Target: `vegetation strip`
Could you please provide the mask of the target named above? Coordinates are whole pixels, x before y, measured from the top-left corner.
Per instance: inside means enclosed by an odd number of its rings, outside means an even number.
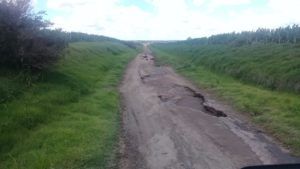
[[[239,33],[229,33],[216,35],[206,38],[191,39],[186,41],[182,41],[167,43],[162,43],[155,46],[164,50],[171,54],[184,56],[187,59],[182,59],[181,69],[183,68],[195,65],[201,65],[215,72],[229,75],[244,82],[253,84],[258,86],[262,86],[274,90],[287,91],[293,93],[300,93],[300,50],[299,45],[300,41],[300,28],[298,25],[294,25],[283,28],[273,29],[259,29],[256,31],[247,31]]]
[[[19,77],[21,73],[15,73],[11,70],[6,70],[7,74],[2,71],[0,76],[1,84],[10,84],[8,85],[1,85],[0,91],[11,91],[9,92],[1,92],[0,97],[11,98],[4,101],[0,104],[0,168],[94,168],[108,168],[116,165],[116,156],[120,121],[119,108],[119,99],[117,87],[125,67],[130,59],[136,55],[137,51],[118,41],[112,42],[107,42],[89,42],[73,43],[66,49],[64,59],[51,69],[37,74],[31,74],[32,86],[27,86]]]

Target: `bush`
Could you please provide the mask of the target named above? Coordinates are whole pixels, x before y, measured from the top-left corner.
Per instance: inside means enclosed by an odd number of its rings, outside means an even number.
[[[63,37],[59,36],[58,30],[52,31],[46,29],[51,25],[51,23],[43,19],[44,14],[43,12],[35,13],[32,12],[30,4],[30,0],[0,0],[0,66],[6,66],[15,68],[40,70],[46,68],[56,62],[59,58],[59,54],[66,45],[66,43]]]

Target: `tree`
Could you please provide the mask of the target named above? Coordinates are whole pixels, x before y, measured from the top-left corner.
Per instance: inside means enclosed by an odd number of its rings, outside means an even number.
[[[52,36],[47,35],[43,32],[52,24],[50,22],[43,19],[45,12],[33,13],[30,3],[31,5],[31,0],[0,0],[0,64],[3,65],[15,68],[25,68],[34,69],[38,70],[43,69],[54,63],[58,60],[60,51],[64,48],[66,43],[60,37]]]

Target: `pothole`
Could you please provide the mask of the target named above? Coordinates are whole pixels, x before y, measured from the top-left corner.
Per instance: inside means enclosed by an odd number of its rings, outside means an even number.
[[[201,93],[197,92],[191,88],[186,86],[182,86],[187,90],[189,91],[193,94],[193,98],[194,97],[201,99],[202,102],[205,102],[205,98]]]
[[[166,92],[169,94],[162,94],[158,95],[159,99],[163,102],[167,102],[173,99],[173,97],[170,97],[169,93],[167,92],[172,92],[173,89],[173,94],[176,99],[175,95],[180,95],[180,97],[188,99],[189,96],[192,100],[191,96],[192,97],[196,98],[200,101],[197,103],[201,104],[202,110],[207,114],[218,117],[227,117],[227,115],[222,111],[217,109],[208,103],[207,102],[205,98],[202,94],[187,86],[183,86],[179,85],[176,84],[176,85]],[[183,92],[182,90],[184,90],[187,92]],[[184,105],[185,107],[188,105]],[[191,101],[188,102],[192,103]],[[175,92],[174,90],[175,88]],[[179,91],[181,90],[181,92]]]
[[[227,117],[227,113],[226,115],[223,111],[215,109],[215,108],[207,104],[208,103],[203,103],[203,106],[206,111],[206,113],[207,113],[214,116],[219,117]]]
[[[141,72],[142,71],[137,72],[139,73],[139,76],[142,82],[145,83],[145,79],[149,78],[152,76],[150,74],[146,74]]]
[[[145,76],[140,76],[141,80],[143,81],[147,78],[151,77],[151,75],[143,75]]]
[[[158,95],[159,99],[163,102],[168,102],[166,101],[170,100],[170,97],[166,95]]]

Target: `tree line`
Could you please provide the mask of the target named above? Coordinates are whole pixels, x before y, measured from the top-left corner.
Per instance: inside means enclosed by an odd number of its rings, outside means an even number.
[[[234,32],[215,35],[208,37],[194,39],[190,39],[190,38],[186,41],[190,43],[191,44],[231,44],[239,46],[242,45],[250,45],[254,43],[279,43],[277,44],[286,43],[290,43],[295,44],[300,43],[300,29],[299,25],[295,24],[294,25],[290,25],[285,27],[281,27],[276,29],[270,29],[260,28],[255,31],[245,31],[238,33]]]
[[[88,41],[116,41],[116,39],[103,36],[86,34],[77,32],[65,32],[60,29],[51,29],[52,23],[44,19],[45,12],[39,12],[37,13],[33,12],[31,5],[31,0],[0,0],[0,66],[18,69],[39,70],[45,69],[57,62],[61,56],[64,48],[67,47],[69,42]]]

